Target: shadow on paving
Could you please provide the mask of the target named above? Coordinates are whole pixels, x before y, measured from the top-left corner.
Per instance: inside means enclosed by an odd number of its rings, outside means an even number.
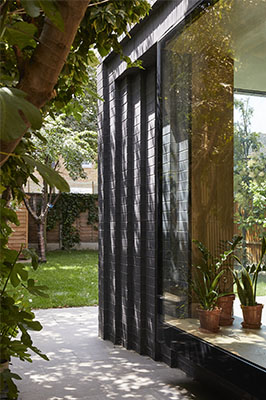
[[[48,355],[50,362],[45,361],[34,355],[32,364],[22,362],[18,360],[13,361],[12,371],[17,373],[24,379],[18,382],[20,393],[19,400],[99,400],[108,399],[119,400],[125,399],[162,400],[166,399],[173,400],[218,400],[217,392],[213,392],[209,389],[190,379],[181,371],[177,369],[172,369],[162,363],[153,361],[149,357],[141,356],[134,352],[126,350],[109,342],[101,340],[97,335],[98,315],[96,307],[40,310],[36,311],[36,316],[43,326],[43,330],[38,333],[34,332],[32,335],[35,345]]]

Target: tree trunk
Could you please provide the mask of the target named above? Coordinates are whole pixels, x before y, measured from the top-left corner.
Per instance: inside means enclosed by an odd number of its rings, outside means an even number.
[[[54,88],[69,52],[79,26],[84,16],[90,0],[61,0],[57,2],[64,24],[65,30],[62,32],[52,24],[48,18],[45,19],[44,25],[36,48],[30,61],[26,63],[19,83],[17,87],[27,93],[27,100],[39,108],[43,107],[55,94]],[[22,137],[11,142],[0,142],[1,151],[8,154],[13,152]],[[10,155],[1,154],[1,158],[0,165],[3,165]]]
[[[38,247],[39,261],[43,263],[47,262],[46,257],[46,252],[45,233],[45,221],[40,221],[38,224]]]

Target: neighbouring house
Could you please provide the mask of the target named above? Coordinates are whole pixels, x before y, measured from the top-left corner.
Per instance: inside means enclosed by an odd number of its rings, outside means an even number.
[[[242,121],[235,108],[236,100],[245,102],[248,98],[254,110],[254,120],[248,122],[247,127],[257,132],[265,133],[266,83],[266,35],[265,31],[266,1],[232,0],[206,1],[192,0],[154,1],[148,17],[132,28],[130,35],[121,39],[124,53],[134,61],[141,60],[143,68],[127,68],[118,55],[113,52],[103,60],[98,70],[98,91],[104,101],[99,103],[99,331],[102,338],[182,369],[189,374],[201,379],[210,380],[225,387],[233,393],[232,398],[265,399],[266,359],[266,327],[252,333],[242,330],[237,315],[233,327],[219,335],[205,335],[198,332],[195,317],[196,302],[190,291],[190,282],[194,275],[193,265],[197,264],[199,256],[191,240],[201,240],[214,253],[222,241],[230,240],[237,229],[234,222],[236,169],[236,128]],[[228,290],[232,282],[229,277],[224,287]]]
[[[85,179],[79,178],[74,180],[70,177],[68,172],[62,163],[60,170],[60,174],[69,184],[71,193],[84,193],[98,194],[98,180],[97,167],[92,163],[84,163],[82,164],[85,174],[86,172],[87,178]],[[41,193],[42,186],[35,183],[29,178],[26,189],[27,193]],[[36,173],[37,178],[41,181],[42,179],[38,173]]]

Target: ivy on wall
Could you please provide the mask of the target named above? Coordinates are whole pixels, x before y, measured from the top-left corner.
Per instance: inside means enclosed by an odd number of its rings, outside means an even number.
[[[62,193],[54,206],[50,210],[48,214],[47,225],[47,230],[52,230],[58,221],[61,227],[61,240],[62,248],[68,250],[72,248],[76,244],[80,243],[80,237],[78,229],[72,225],[82,212],[88,212],[87,223],[89,225],[95,225],[98,221],[98,207],[97,203],[98,199],[98,195],[90,194],[84,194]]]

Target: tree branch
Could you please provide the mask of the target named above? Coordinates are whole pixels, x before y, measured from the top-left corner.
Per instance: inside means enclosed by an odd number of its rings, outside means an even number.
[[[41,219],[43,220],[45,217],[46,209],[48,206],[48,187],[47,183],[43,178],[42,200],[41,213]]]
[[[79,26],[84,16],[90,0],[60,0],[58,5],[64,24],[65,30],[62,32],[46,18],[44,24],[39,40],[39,42],[30,61],[25,69],[25,73],[18,84],[18,88],[25,91],[28,95],[27,99],[39,108],[43,107],[52,97],[54,88],[69,52]]]
[[[17,45],[13,45],[12,47],[14,51],[17,62],[18,72],[19,70],[19,75],[22,77],[24,73],[25,60],[24,59],[21,51]]]
[[[59,75],[65,63],[79,26],[84,16],[90,0],[61,0],[57,2],[64,24],[65,30],[62,32],[46,18],[44,24],[39,40],[32,57],[29,62],[25,63],[23,73],[17,86],[17,88],[28,94],[27,99],[38,108],[43,107],[50,99],[54,97],[54,88],[58,80]],[[25,133],[18,139],[8,143],[0,141],[0,147],[4,153],[12,153],[28,129],[25,129]],[[1,155],[0,167],[6,162],[9,156],[5,156]],[[8,2],[4,3],[6,6]]]
[[[53,201],[54,202],[50,202],[51,197],[52,193],[51,191],[49,198],[49,202],[46,207],[44,215],[46,217],[48,213],[49,209],[49,208],[50,203],[53,207],[55,205],[61,194],[61,192],[58,193]]]
[[[29,202],[23,189],[23,192],[25,195],[23,199],[25,205],[29,213],[37,223],[38,222],[41,220],[33,210],[31,207]]]
[[[101,1],[94,3],[88,5],[88,7],[98,6],[105,3],[109,2],[111,0],[104,0],[102,1]]]

